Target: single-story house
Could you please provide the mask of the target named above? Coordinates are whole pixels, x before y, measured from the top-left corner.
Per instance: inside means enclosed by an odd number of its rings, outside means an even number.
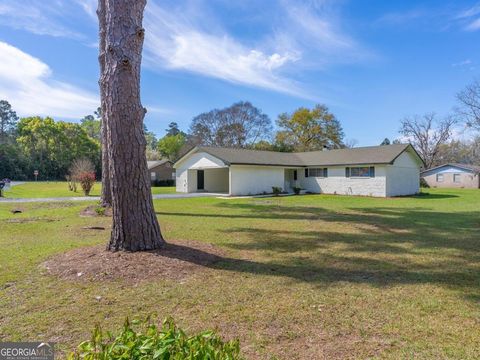
[[[431,187],[460,188],[471,188],[480,189],[480,166],[464,164],[449,163],[426,170],[421,173],[422,179]]]
[[[231,195],[252,195],[272,192],[272,187],[280,187],[283,191],[292,192],[294,187],[299,187],[309,192],[318,193],[375,196],[380,197],[410,195],[419,192],[420,170],[423,163],[418,154],[410,144],[397,144],[391,145],[294,153],[197,146],[189,151],[174,164],[176,171],[176,192],[213,192]]]
[[[173,162],[167,159],[161,159],[163,160],[151,161],[147,161],[148,171],[149,172],[151,181],[158,181],[175,180],[175,171],[173,167]]]

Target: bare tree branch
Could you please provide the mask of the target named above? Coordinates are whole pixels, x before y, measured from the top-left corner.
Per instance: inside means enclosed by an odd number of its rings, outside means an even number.
[[[457,110],[458,115],[464,119],[468,126],[470,126],[480,130],[480,80],[477,79],[458,94],[457,93],[457,98],[460,103],[460,106]]]
[[[452,128],[456,123],[456,119],[451,116],[441,120],[437,120],[435,113],[429,113],[422,116],[417,115],[405,118],[401,122],[401,126],[400,133],[408,139],[417,150],[425,163],[426,168],[430,168],[435,162],[437,160],[441,145],[447,142],[450,138],[452,134]]]

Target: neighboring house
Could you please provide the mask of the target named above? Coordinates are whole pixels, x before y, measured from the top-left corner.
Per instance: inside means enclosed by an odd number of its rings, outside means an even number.
[[[480,188],[479,173],[480,175],[480,166],[450,163],[426,170],[421,173],[421,176],[426,183],[431,187],[460,188],[473,188],[477,189]]]
[[[272,192],[272,186],[279,187],[288,192],[292,192],[293,187],[299,187],[309,192],[320,193],[373,196],[379,197],[409,195],[419,193],[420,169],[423,164],[419,156],[412,146],[408,144],[393,145],[294,153],[208,147],[195,147],[175,163],[177,192],[195,192],[202,191],[224,193],[231,195],[251,195]]]
[[[167,159],[164,159],[156,161],[147,161],[148,171],[150,175],[151,182],[158,180],[158,181],[165,180],[175,180],[175,172],[173,168],[173,162]]]

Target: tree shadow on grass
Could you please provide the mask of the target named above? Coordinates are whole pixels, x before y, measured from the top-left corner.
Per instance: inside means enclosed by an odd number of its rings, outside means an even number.
[[[225,209],[220,214],[164,213],[169,216],[194,217],[216,217],[256,219],[276,219],[290,222],[287,229],[281,226],[274,229],[265,228],[263,223],[246,227],[225,228],[225,234],[238,233],[240,241],[225,242],[224,246],[241,251],[253,251],[270,260],[240,259],[218,256],[215,261],[204,266],[223,270],[286,277],[301,281],[323,285],[341,282],[366,283],[376,286],[386,286],[398,284],[435,284],[459,290],[469,299],[475,301],[480,298],[480,275],[476,266],[480,261],[480,214],[476,212],[441,212],[419,207],[414,208],[378,207],[345,209],[340,211],[308,206],[273,206],[269,204],[247,203],[221,203],[216,206]],[[309,230],[304,220],[325,224],[325,230]],[[174,252],[181,260],[196,262],[196,259],[182,259],[182,251]],[[228,209],[235,209],[237,213],[228,213]],[[298,219],[298,226],[296,231],[295,223]],[[197,254],[201,257],[207,254]]]

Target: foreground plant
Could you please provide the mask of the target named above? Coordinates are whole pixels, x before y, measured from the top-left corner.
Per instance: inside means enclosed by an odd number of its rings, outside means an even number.
[[[111,360],[124,359],[191,360],[241,360],[239,344],[238,340],[224,342],[214,331],[205,331],[193,336],[187,336],[185,332],[176,326],[172,318],[166,318],[160,330],[149,318],[144,322],[131,322],[127,319],[120,334],[113,336],[110,332],[104,333],[98,324],[93,331],[91,340],[83,342],[78,346],[78,350],[68,356],[68,360]],[[131,325],[139,325],[137,330]]]

